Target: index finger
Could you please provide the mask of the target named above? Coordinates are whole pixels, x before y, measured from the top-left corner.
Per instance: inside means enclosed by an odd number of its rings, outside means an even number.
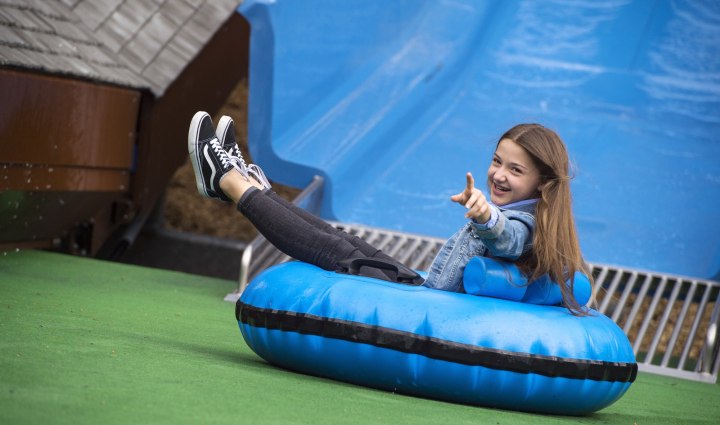
[[[466,176],[467,184],[466,186],[466,190],[472,191],[472,190],[474,187],[474,179],[471,173],[469,171]]]

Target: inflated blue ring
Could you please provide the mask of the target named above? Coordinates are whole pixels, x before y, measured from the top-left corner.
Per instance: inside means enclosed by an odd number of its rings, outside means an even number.
[[[448,401],[517,410],[574,415],[584,415],[608,406],[624,394],[635,379],[637,367],[631,345],[622,331],[609,318],[592,310],[589,316],[576,317],[562,307],[529,304],[500,299],[434,290],[420,286],[402,285],[365,277],[332,273],[304,263],[294,262],[269,268],[250,283],[237,303],[236,316],[244,339],[255,352],[270,363],[293,370],[376,388]]]
[[[493,297],[533,304],[550,305],[559,305],[563,302],[560,287],[556,284],[546,275],[532,282],[528,283],[526,278],[514,263],[486,257],[473,257],[465,267],[463,274],[464,289],[469,294]],[[574,275],[572,285],[569,280],[564,284],[571,289],[575,299],[580,306],[585,306],[590,300],[592,293],[592,287],[587,276],[577,270]]]

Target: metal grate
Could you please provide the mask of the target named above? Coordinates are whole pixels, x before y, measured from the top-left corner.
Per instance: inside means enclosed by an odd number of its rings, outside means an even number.
[[[720,315],[720,282],[665,275],[645,271],[629,270],[607,265],[591,264],[595,283],[594,307],[617,323],[630,338],[641,371],[712,383],[716,382],[720,365],[720,352],[716,343],[717,331]],[[445,240],[441,239],[351,224],[331,222],[334,226],[359,237],[416,270],[427,270]],[[273,265],[292,260],[279,251],[262,237],[258,237],[247,246],[242,256],[238,290],[225,297],[226,301],[236,301],[249,281],[261,271]],[[318,211],[323,179],[318,176],[293,202],[310,211]]]
[[[713,383],[717,380],[720,355],[716,342],[720,299],[720,283],[711,281],[632,270],[596,264],[592,266],[596,284],[597,309],[617,323],[629,337],[636,355],[640,370],[650,372]]]

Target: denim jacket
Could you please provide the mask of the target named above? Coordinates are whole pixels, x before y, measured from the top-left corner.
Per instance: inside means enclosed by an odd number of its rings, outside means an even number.
[[[471,221],[464,225],[442,246],[431,265],[424,286],[436,289],[458,292],[464,292],[462,281],[465,266],[474,256],[482,256],[516,260],[523,254],[531,249],[535,224],[535,219],[534,215],[536,203],[522,203],[516,206],[509,205],[504,208],[491,205],[497,212],[497,219],[495,223],[479,224]]]

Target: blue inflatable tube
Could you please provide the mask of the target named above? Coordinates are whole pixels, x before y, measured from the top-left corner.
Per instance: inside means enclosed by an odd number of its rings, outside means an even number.
[[[464,289],[469,294],[493,297],[534,304],[551,305],[562,305],[562,296],[560,287],[556,284],[546,275],[528,284],[526,277],[522,275],[518,268],[514,263],[486,257],[473,257],[465,267],[463,277]],[[592,287],[588,278],[579,271],[574,274],[573,285],[568,281],[566,285],[571,288],[575,299],[580,306],[586,305],[590,300],[592,293]]]
[[[244,340],[260,357],[273,364],[296,371],[390,391],[454,402],[516,410],[569,415],[585,415],[610,405],[624,394],[635,379],[637,367],[631,345],[621,329],[607,317],[592,310],[589,316],[576,317],[562,307],[530,304],[392,283],[365,277],[328,272],[306,263],[292,262],[270,268],[253,280],[236,304],[236,315]]]

